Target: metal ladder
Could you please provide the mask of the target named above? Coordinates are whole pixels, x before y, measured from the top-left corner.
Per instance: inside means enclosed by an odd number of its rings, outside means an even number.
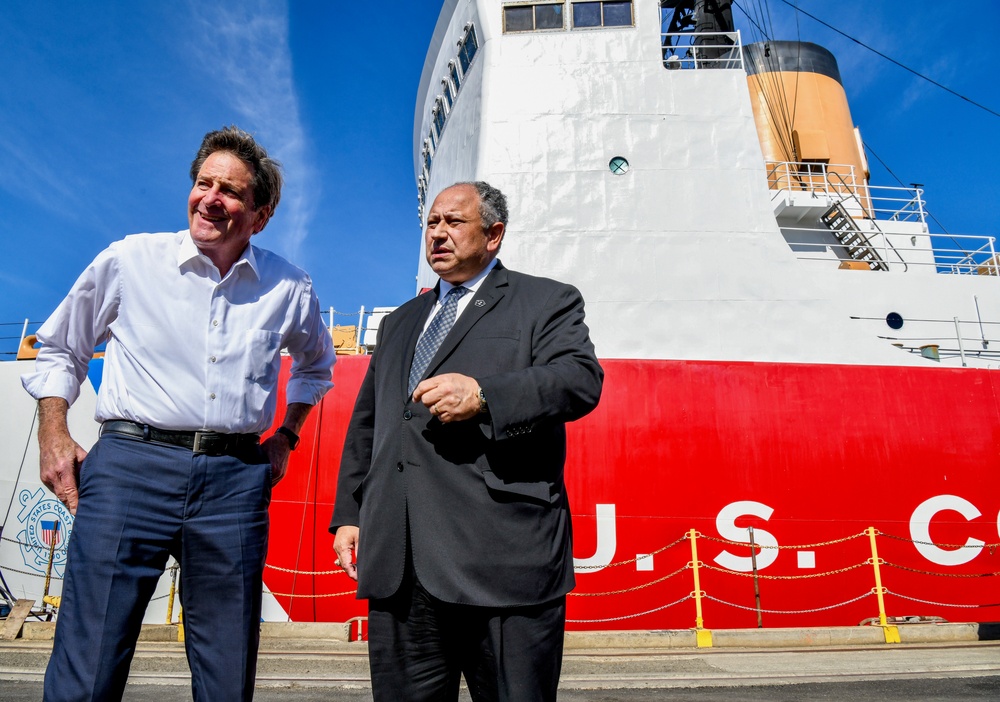
[[[820,217],[821,222],[832,232],[835,237],[844,247],[849,257],[853,260],[865,263],[872,270],[889,271],[888,265],[881,258],[872,244],[860,230],[854,220],[843,207],[842,203],[837,203]]]

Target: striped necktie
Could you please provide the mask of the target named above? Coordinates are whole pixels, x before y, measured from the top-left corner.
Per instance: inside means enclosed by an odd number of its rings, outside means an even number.
[[[411,395],[454,323],[457,316],[458,301],[470,290],[461,286],[456,286],[449,291],[441,307],[419,339],[417,343],[409,375],[408,392]]]

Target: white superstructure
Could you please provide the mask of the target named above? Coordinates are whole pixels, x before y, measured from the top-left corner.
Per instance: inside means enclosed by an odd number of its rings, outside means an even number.
[[[976,274],[975,261],[958,268],[961,274],[937,273],[919,192],[868,193],[863,174],[856,175],[866,197],[878,198],[876,224],[859,217],[858,229],[873,229],[867,238],[889,270],[842,270],[843,248],[818,222],[818,216],[845,193],[805,189],[763,159],[738,41],[726,68],[665,61],[658,1],[602,3],[633,6],[630,26],[574,28],[574,3],[513,3],[494,0],[450,0],[445,2],[425,66],[415,115],[415,169],[425,208],[440,190],[458,180],[487,180],[508,194],[512,218],[500,256],[509,267],[572,282],[583,291],[598,353],[605,358],[683,359],[899,365],[999,366],[995,352],[1000,346],[1000,277]],[[504,32],[508,8],[561,6],[563,28]],[[991,241],[981,236],[961,243],[991,256]],[[421,260],[418,287],[432,285],[435,277]],[[921,356],[919,348],[937,344],[940,362]],[[885,322],[893,311],[905,321],[898,331]],[[476,50],[470,62],[462,56],[472,35]]]

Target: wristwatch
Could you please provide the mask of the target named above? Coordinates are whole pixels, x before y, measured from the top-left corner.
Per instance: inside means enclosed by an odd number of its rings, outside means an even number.
[[[478,390],[479,408],[479,413],[488,413],[488,408],[487,401],[483,390],[480,386]]]
[[[293,431],[283,426],[281,426],[275,430],[275,434],[282,434],[288,439],[290,450],[295,450],[301,438]]]

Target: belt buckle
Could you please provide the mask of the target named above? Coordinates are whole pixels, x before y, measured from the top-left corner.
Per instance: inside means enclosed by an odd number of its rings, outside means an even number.
[[[202,438],[206,436],[207,432],[195,431],[193,439],[192,452],[197,455],[202,454],[207,454],[209,450],[202,448]]]

